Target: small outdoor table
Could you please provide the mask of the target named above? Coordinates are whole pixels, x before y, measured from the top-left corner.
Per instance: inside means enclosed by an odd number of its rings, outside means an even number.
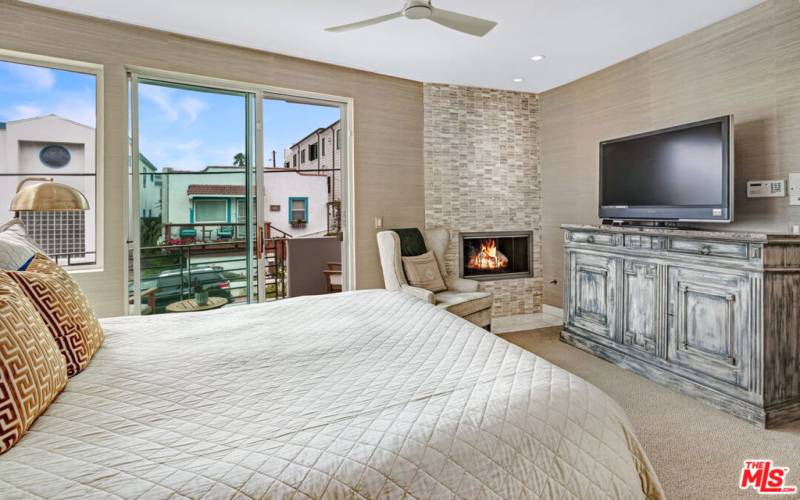
[[[227,298],[217,297],[209,297],[208,302],[204,305],[198,305],[195,299],[189,299],[176,302],[167,305],[166,311],[170,313],[195,312],[215,309],[220,308],[228,303]]]

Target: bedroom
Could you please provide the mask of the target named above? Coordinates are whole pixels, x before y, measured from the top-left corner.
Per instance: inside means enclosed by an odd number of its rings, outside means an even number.
[[[76,286],[69,293],[85,317],[98,317],[102,345],[93,337],[78,363],[48,391],[41,382],[25,402],[4,401],[30,413],[2,442],[17,442],[0,456],[0,498],[278,496],[621,498],[718,498],[758,495],[755,483],[740,488],[749,460],[771,460],[788,490],[800,483],[800,309],[797,305],[800,208],[792,202],[800,169],[800,4],[796,0],[532,2],[433,1],[434,7],[496,22],[480,37],[428,20],[394,18],[377,25],[335,34],[325,29],[397,11],[402,2],[264,2],[193,3],[0,0],[0,196],[7,223],[19,180],[45,176],[78,192],[76,211],[17,205],[20,227],[69,274],[69,282],[45,259],[26,271],[8,265],[4,307],[28,307],[29,322],[41,326],[42,290],[25,297],[20,282],[44,269]],[[727,175],[727,222],[681,222],[679,227],[604,226],[599,210],[602,143],[718,119]],[[46,231],[60,232],[75,246],[58,259]],[[26,181],[20,192],[46,193],[48,182]],[[683,341],[674,341],[675,318],[683,318]],[[6,338],[29,329],[4,322]],[[468,30],[484,32],[489,25],[470,20]],[[265,175],[245,175],[256,164]]]

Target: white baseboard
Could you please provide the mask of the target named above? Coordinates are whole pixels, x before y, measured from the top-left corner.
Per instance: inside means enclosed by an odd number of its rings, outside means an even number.
[[[563,309],[561,308],[545,304],[543,304],[543,313],[556,316],[563,317]]]

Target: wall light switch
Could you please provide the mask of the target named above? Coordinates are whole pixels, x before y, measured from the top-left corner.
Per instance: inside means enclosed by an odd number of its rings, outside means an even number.
[[[800,205],[800,173],[790,173],[789,176],[789,187],[790,205]]]
[[[383,218],[379,216],[374,218],[374,223],[376,231],[377,230],[382,230],[383,228]]]
[[[765,181],[747,181],[747,198],[772,197],[781,197],[785,196],[785,180],[769,180]]]

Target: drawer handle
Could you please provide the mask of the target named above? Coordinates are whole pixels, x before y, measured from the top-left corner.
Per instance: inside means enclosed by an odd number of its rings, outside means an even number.
[[[586,240],[588,244],[589,242],[590,244],[595,242],[595,240],[594,236],[590,235],[591,236],[588,236]]]
[[[712,251],[712,249],[708,246],[704,246],[700,249],[700,253],[703,255],[710,255]]]

